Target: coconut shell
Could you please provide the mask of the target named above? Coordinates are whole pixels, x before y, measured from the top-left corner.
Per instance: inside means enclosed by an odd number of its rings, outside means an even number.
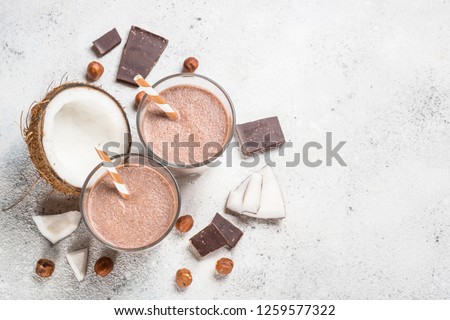
[[[120,108],[127,123],[128,132],[131,132],[128,120],[125,111],[119,102],[110,94],[101,88],[90,84],[74,82],[63,84],[48,92],[42,101],[35,104],[31,107],[31,112],[25,129],[24,127],[24,138],[28,148],[30,157],[34,165],[42,178],[44,178],[55,189],[66,194],[80,195],[81,189],[78,187],[74,186],[65,181],[54,171],[45,154],[44,148],[42,140],[43,136],[43,130],[46,108],[48,104],[56,95],[64,90],[75,87],[87,87],[98,90],[110,97]],[[131,146],[131,133],[129,136],[129,146],[127,151],[128,153]]]

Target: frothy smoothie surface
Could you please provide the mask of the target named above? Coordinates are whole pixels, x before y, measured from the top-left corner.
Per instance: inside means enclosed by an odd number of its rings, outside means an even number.
[[[164,116],[157,106],[151,103],[143,117],[141,132],[146,143],[150,143],[154,153],[161,158],[173,163],[179,163],[190,164],[202,162],[206,160],[219,152],[223,146],[228,134],[229,126],[227,114],[223,105],[219,99],[212,93],[202,88],[190,85],[177,85],[168,88],[159,93],[166,101],[173,108],[179,113],[179,119],[175,121],[171,120]],[[189,136],[193,134],[193,142],[197,144],[193,150],[193,152],[189,152],[187,147],[181,147],[178,152],[171,146],[171,142],[175,141],[177,133],[179,136],[179,141],[184,143],[189,142]],[[206,144],[209,147],[206,153],[204,147]]]
[[[128,166],[119,166],[117,169],[130,193],[129,198],[123,199],[118,193],[110,177],[106,174],[100,177],[94,185],[88,196],[87,210],[87,218],[93,230],[100,238],[114,246],[126,249],[139,248],[149,245],[160,239],[170,227],[175,218],[177,207],[177,197],[174,189],[164,177],[156,170],[150,167],[130,165]]]

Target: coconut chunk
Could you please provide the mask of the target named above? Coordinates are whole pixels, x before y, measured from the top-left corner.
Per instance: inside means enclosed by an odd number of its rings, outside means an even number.
[[[253,216],[257,213],[260,205],[261,192],[262,182],[262,175],[257,172],[252,174],[244,195],[241,212],[241,214]]]
[[[82,186],[87,177],[94,167],[100,163],[98,156],[93,147],[99,143],[108,143],[108,152],[118,154],[126,153],[130,150],[131,137],[129,124],[125,113],[119,102],[111,95],[102,89],[91,85],[80,83],[66,83],[50,91],[42,101],[35,104],[32,108],[24,130],[31,159],[41,176],[57,190],[67,194],[80,194]]]
[[[226,209],[231,212],[240,214],[254,218],[263,219],[281,219],[286,217],[285,205],[280,187],[272,168],[268,166],[265,166],[259,171],[246,178],[236,189],[231,191],[228,197],[226,205]]]
[[[53,215],[49,215],[33,216],[33,219],[41,234],[51,242],[54,244],[60,240],[68,236],[77,229],[81,219],[81,213],[78,211],[70,211],[65,213]]]
[[[66,254],[66,257],[78,281],[82,281],[84,279],[86,272],[88,253],[88,248],[84,248],[84,249],[79,250],[69,253]]]
[[[87,176],[100,161],[93,147],[100,143],[113,142],[118,143],[118,148],[114,148],[112,152],[123,153],[127,146],[123,144],[125,134],[128,130],[128,124],[122,111],[111,97],[98,90],[85,87],[77,87],[62,91],[48,103],[45,116],[43,144],[45,153],[52,167],[64,181],[78,187],[82,186]]]
[[[257,212],[256,217],[262,219],[278,219],[286,217],[285,206],[281,190],[272,168],[269,166],[265,166],[260,172],[262,175],[262,182],[261,197],[259,209]]]
[[[230,191],[227,201],[226,205],[226,209],[233,213],[238,213],[239,215],[242,211],[242,207],[244,196],[246,190],[251,177],[252,176],[248,176],[245,180],[241,182],[239,186],[234,190]]]

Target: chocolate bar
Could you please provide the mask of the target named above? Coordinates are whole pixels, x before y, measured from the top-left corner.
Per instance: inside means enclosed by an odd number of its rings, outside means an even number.
[[[243,232],[226,219],[217,213],[216,214],[211,224],[210,224],[190,239],[191,246],[200,257],[203,257],[212,252],[226,245],[231,248],[235,247],[237,243],[243,235]]]
[[[212,252],[226,245],[227,243],[226,239],[222,236],[221,232],[217,229],[215,225],[210,224],[190,239],[190,242],[192,246],[196,251],[201,258]]]
[[[267,150],[267,149],[277,147],[285,143],[284,135],[277,116],[273,117],[262,119],[251,122],[236,125],[236,131],[239,142],[241,146],[241,150],[244,155],[250,155],[254,153]]]
[[[239,241],[243,234],[243,232],[222,216],[219,214],[217,212],[212,222],[212,226],[213,225],[218,229],[222,236],[226,241],[226,244],[231,248],[235,247],[238,241]]]
[[[99,55],[102,56],[109,52],[114,48],[121,43],[121,38],[116,29],[114,28],[93,42],[93,45]]]
[[[143,77],[146,78],[159,59],[168,44],[168,40],[162,37],[135,26],[132,26],[128,36],[127,42],[124,48],[121,59],[118,72],[116,79],[120,81],[134,86],[138,86],[134,81],[134,77],[139,74]]]

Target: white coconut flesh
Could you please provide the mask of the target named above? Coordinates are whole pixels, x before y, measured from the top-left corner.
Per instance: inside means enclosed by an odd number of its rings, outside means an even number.
[[[128,140],[126,136],[129,132],[128,123],[119,105],[110,96],[94,88],[81,86],[66,89],[57,94],[47,105],[44,120],[42,141],[45,154],[52,168],[60,178],[73,186],[81,188],[86,178],[93,168],[101,162],[95,150],[95,146],[109,142],[116,142],[120,144],[116,147],[107,149],[114,153],[121,154],[128,150]]]
[[[254,173],[245,179],[236,189],[231,191],[227,199],[226,208],[229,212],[235,213],[259,219],[282,219],[286,217],[286,211],[282,193],[279,185],[273,170],[270,166],[266,166],[258,172]]]

